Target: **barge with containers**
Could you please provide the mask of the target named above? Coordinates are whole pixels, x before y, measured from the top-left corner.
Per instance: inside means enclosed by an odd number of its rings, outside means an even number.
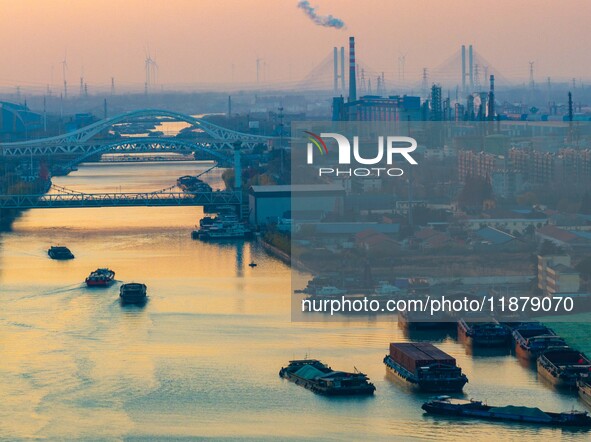
[[[525,322],[514,327],[512,333],[515,343],[516,356],[529,360],[535,360],[545,351],[552,347],[565,347],[566,343],[564,339],[560,337],[551,329],[540,323],[534,322]]]
[[[587,412],[574,410],[567,412],[558,413],[554,412],[546,412],[536,407],[515,406],[511,405],[498,407],[487,405],[481,401],[457,399],[453,399],[447,396],[443,396],[429,401],[423,404],[421,408],[428,413],[433,414],[460,417],[514,422],[527,423],[547,426],[564,427],[591,427],[591,418]]]
[[[366,374],[359,372],[352,373],[332,370],[330,367],[318,360],[312,359],[305,359],[301,360],[292,360],[287,367],[283,367],[279,372],[279,376],[307,389],[318,394],[330,396],[371,395],[375,392],[375,386],[370,382]]]
[[[457,365],[455,359],[430,343],[416,342],[408,342],[406,343],[390,343],[389,353],[384,357],[383,361],[389,371],[409,385],[422,391],[431,392],[447,392],[460,391],[468,381],[467,377]]]
[[[458,337],[473,346],[482,346],[486,347],[507,345],[511,337],[511,333],[508,327],[502,324],[495,322],[469,322],[464,319],[460,319],[458,322]]]
[[[558,348],[551,348],[541,354],[537,360],[537,370],[540,375],[559,388],[576,388],[578,380],[591,376],[591,362],[585,354],[569,347],[560,347]]]

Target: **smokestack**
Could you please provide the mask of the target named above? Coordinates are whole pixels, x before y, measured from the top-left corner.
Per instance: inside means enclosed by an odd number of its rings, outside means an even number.
[[[342,93],[345,93],[345,87],[346,89],[345,82],[345,51],[344,47],[340,47],[341,61],[341,72],[340,76],[341,82],[341,89]]]
[[[461,60],[462,64],[461,68],[462,70],[461,74],[462,88],[462,93],[465,93],[466,89],[466,50],[465,45],[461,45]]]
[[[474,80],[473,69],[474,65],[473,60],[473,50],[472,45],[469,45],[469,72],[470,86],[470,90],[473,91],[474,89]]]
[[[334,93],[336,94],[338,90],[338,56],[337,47],[334,47],[333,53],[334,59],[333,80],[333,85]]]
[[[349,37],[349,102],[356,101],[356,74],[355,51],[355,42],[354,37]]]
[[[490,87],[488,105],[488,119],[492,122],[495,118],[495,106],[494,99],[495,101],[494,86],[494,75],[490,74]]]

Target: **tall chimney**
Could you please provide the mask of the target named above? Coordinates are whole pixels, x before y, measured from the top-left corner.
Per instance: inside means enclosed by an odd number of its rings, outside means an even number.
[[[338,89],[338,56],[337,47],[334,47],[333,55],[334,57],[333,81],[333,89],[335,94],[337,93]]]
[[[470,91],[474,91],[474,80],[473,69],[474,65],[473,60],[473,50],[472,45],[469,45],[469,71],[470,87]]]
[[[344,95],[346,87],[345,84],[345,51],[344,47],[341,47],[340,50],[341,60],[341,64],[340,68],[341,90]]]
[[[490,74],[490,87],[488,105],[488,119],[492,122],[495,118],[495,105],[494,100],[495,102],[494,85],[494,75]]]
[[[354,37],[349,37],[349,102],[356,101],[356,74],[355,51],[355,42]]]
[[[462,65],[461,69],[462,69],[461,73],[462,89],[462,93],[466,93],[466,50],[465,45],[461,45],[461,59]]]

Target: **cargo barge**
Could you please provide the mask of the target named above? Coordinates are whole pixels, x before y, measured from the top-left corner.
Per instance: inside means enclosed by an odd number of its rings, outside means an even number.
[[[146,302],[147,298],[147,286],[142,283],[125,283],[120,288],[120,299],[123,304],[142,304]]]
[[[496,346],[503,346],[509,343],[511,336],[509,328],[504,325],[494,322],[468,322],[464,319],[460,319],[458,322],[458,337],[464,340],[474,346],[483,346],[487,347]]]
[[[455,324],[455,319],[446,311],[435,312],[431,315],[430,313],[404,310],[400,310],[397,314],[399,324],[404,328],[416,330],[436,330],[453,328]]]
[[[303,360],[292,360],[287,367],[283,367],[279,372],[279,376],[307,389],[318,394],[329,396],[368,395],[373,395],[375,387],[369,380],[366,374],[359,372],[354,373],[338,371],[333,371],[330,367],[318,360],[312,359],[305,359]]]
[[[56,260],[65,260],[74,259],[74,255],[67,247],[63,246],[51,246],[47,253],[50,258]]]
[[[85,281],[88,287],[105,287],[114,282],[115,272],[107,268],[99,268],[89,274]]]
[[[460,391],[468,381],[467,377],[457,365],[455,359],[430,343],[390,343],[390,352],[384,357],[383,361],[389,371],[414,388],[427,392],[447,392]]]
[[[583,377],[588,377],[591,373],[591,362],[584,353],[569,347],[562,347],[560,348],[552,348],[543,353],[537,360],[537,370],[540,375],[559,388],[576,388],[578,380]]]
[[[591,418],[587,412],[573,410],[569,412],[556,413],[554,412],[545,412],[536,407],[514,406],[511,405],[499,407],[489,406],[480,401],[455,399],[444,396],[427,402],[422,405],[422,409],[428,413],[442,415],[482,419],[516,422],[559,427],[591,427]]]
[[[553,330],[540,323],[535,323],[528,322],[517,325],[514,329],[512,333],[515,343],[515,350],[518,357],[529,360],[535,360],[545,351],[552,347],[565,347],[566,343],[564,339],[556,335]]]

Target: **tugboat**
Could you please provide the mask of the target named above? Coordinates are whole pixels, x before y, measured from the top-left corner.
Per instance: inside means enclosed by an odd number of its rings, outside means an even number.
[[[551,347],[563,347],[567,344],[564,339],[556,335],[554,331],[540,323],[534,322],[518,324],[513,330],[513,336],[516,346],[516,353],[519,357],[530,360],[535,360],[545,351]]]
[[[426,392],[442,392],[461,391],[464,385],[468,382],[468,378],[456,364],[455,359],[430,343],[416,342],[390,343],[390,352],[384,357],[383,361],[388,370],[413,387]]]
[[[495,346],[501,346],[505,345],[509,342],[511,335],[509,328],[501,324],[494,322],[472,322],[470,323],[463,319],[458,320],[458,337],[463,339],[467,342],[474,346],[484,346],[488,347]]]
[[[538,373],[549,381],[555,386],[559,388],[576,388],[578,379],[591,375],[591,362],[584,353],[566,346],[567,347],[550,348],[537,359],[537,369]]]
[[[591,418],[587,412],[573,410],[573,411],[560,413],[550,412],[545,412],[536,407],[514,406],[511,405],[499,407],[490,406],[485,404],[481,401],[469,400],[453,399],[448,396],[441,396],[423,404],[421,408],[428,413],[442,415],[473,418],[516,422],[527,423],[560,427],[566,426],[573,427],[591,427]]]
[[[90,273],[90,274],[85,281],[88,287],[105,287],[111,284],[114,280],[115,272],[107,268],[100,268]]]
[[[146,294],[147,292],[147,285],[140,283],[125,283],[120,288],[120,298],[122,303],[127,304],[141,304],[145,302],[147,298]]]
[[[65,260],[74,259],[74,255],[72,253],[67,247],[63,246],[51,246],[48,250],[48,255],[51,259],[60,260]]]
[[[305,359],[301,360],[292,360],[287,367],[282,367],[278,375],[318,394],[330,396],[361,395],[372,395],[375,390],[375,386],[370,382],[366,374],[359,372],[352,373],[339,371],[333,371],[330,367],[318,360],[312,359]]]

